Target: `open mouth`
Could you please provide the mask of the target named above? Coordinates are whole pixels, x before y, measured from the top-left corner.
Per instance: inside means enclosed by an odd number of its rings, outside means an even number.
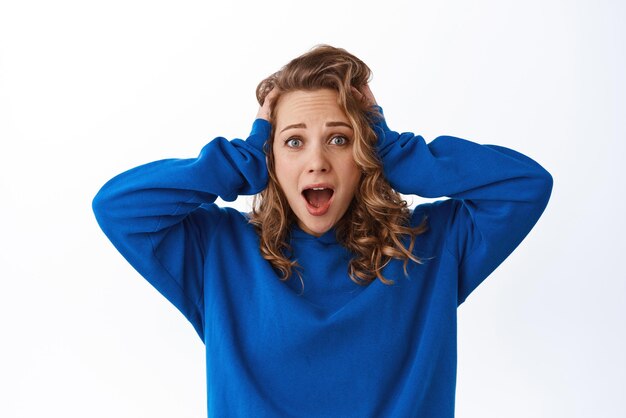
[[[319,208],[325,206],[329,202],[331,198],[334,193],[334,190],[330,188],[320,187],[316,187],[303,190],[302,194],[308,203],[315,208]]]
[[[311,215],[320,216],[325,214],[328,210],[335,190],[326,186],[313,186],[305,188],[302,192],[302,195],[306,201],[308,210]]]

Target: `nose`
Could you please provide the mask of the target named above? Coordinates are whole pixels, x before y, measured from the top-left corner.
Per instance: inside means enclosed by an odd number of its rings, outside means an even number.
[[[317,172],[324,173],[330,171],[330,164],[323,146],[318,145],[318,146],[311,148],[311,152],[308,164],[308,172],[313,173]]]

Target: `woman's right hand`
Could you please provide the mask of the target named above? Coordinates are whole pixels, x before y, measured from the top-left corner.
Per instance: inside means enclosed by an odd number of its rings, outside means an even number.
[[[276,97],[278,96],[279,90],[275,87],[269,92],[265,98],[262,106],[260,106],[257,115],[256,119],[264,119],[269,121],[270,119],[271,110],[274,104]]]

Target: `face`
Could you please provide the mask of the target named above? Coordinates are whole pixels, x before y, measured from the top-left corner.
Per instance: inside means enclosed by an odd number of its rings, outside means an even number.
[[[360,180],[361,174],[352,154],[353,140],[353,131],[347,117],[337,102],[337,92],[325,89],[311,91],[294,91],[282,94],[275,110],[275,135],[273,141],[273,153],[275,164],[275,172],[280,186],[298,220],[298,224],[305,232],[319,237],[333,227],[345,213],[351,203]]]

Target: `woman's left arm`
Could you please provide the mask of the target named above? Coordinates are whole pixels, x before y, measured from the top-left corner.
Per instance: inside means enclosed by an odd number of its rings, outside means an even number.
[[[383,164],[385,176],[395,190],[404,194],[416,194],[425,198],[450,197],[451,213],[447,227],[446,247],[459,262],[458,306],[462,303],[473,290],[510,255],[532,229],[546,208],[553,186],[553,179],[550,173],[534,160],[516,151],[497,145],[482,145],[460,138],[449,136],[440,136],[428,143],[420,136],[409,132],[397,133],[388,128],[383,117],[374,126],[379,139],[377,150]]]

